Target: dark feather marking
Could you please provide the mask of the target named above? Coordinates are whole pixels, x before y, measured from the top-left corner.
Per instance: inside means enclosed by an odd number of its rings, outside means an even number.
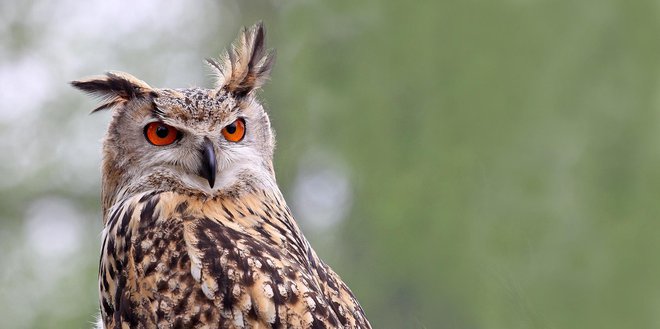
[[[154,215],[155,208],[158,203],[160,198],[156,196],[148,200],[142,209],[140,216],[140,226],[139,228],[141,232],[153,224],[153,221],[158,217]]]
[[[266,219],[265,217],[261,216],[261,218],[269,223],[274,227],[278,229],[282,235],[286,235],[291,232],[295,232],[293,225],[288,221],[285,217],[281,216],[276,217],[280,223],[284,225],[286,229],[278,225],[274,225],[270,220],[271,219]],[[303,245],[301,242],[301,246]],[[299,237],[298,240],[300,240]]]
[[[326,282],[328,286],[328,287],[334,290],[334,291],[338,291],[339,290],[335,280],[330,279],[324,282]]]
[[[108,228],[111,230],[112,230],[118,219],[120,211],[123,207],[123,200],[122,203],[114,209],[110,217],[109,222],[105,225],[110,227]]]
[[[255,308],[255,304],[253,303],[247,314],[248,319],[252,320],[256,320],[257,318],[257,314]]]
[[[318,317],[313,317],[314,320],[313,320],[311,328],[314,329],[325,329],[327,328],[324,323],[317,318]]]
[[[161,119],[165,116],[165,114],[162,109],[160,109],[152,100],[152,112],[155,117]],[[154,98],[156,98],[155,96]]]
[[[143,248],[139,245],[139,241],[138,244],[133,248],[134,254],[133,258],[135,263],[141,263],[144,257],[144,253]]]
[[[111,269],[109,271],[108,269],[106,273],[109,273],[110,277],[110,279],[114,281],[116,277],[116,271]]]
[[[327,282],[328,280],[327,276],[324,268],[321,268],[317,266],[316,269],[317,274],[320,281],[323,282]]]
[[[316,259],[312,253],[312,251],[310,247],[308,250],[307,248],[307,259],[312,267],[317,267]]]
[[[109,283],[105,274],[105,270],[103,269],[102,269],[100,274],[101,278],[101,281],[102,291],[108,291],[110,288]]]
[[[143,94],[137,86],[131,82],[119,76],[112,73],[106,73],[107,79],[105,84],[97,87],[105,88],[107,92],[108,91],[115,92],[125,99],[131,99]]]
[[[181,269],[187,270],[187,269],[189,266],[189,257],[187,253],[184,253],[179,259],[178,267]]]
[[[287,266],[284,268],[284,272],[287,277],[288,278],[294,281],[297,279],[297,275],[293,268],[289,266]]]
[[[328,310],[325,306],[324,304],[322,307],[320,297],[316,294],[315,294],[310,297],[315,301],[316,305],[316,309],[315,307],[314,312],[322,318],[327,318],[328,316]]]
[[[165,292],[165,291],[169,290],[169,286],[166,280],[158,280],[156,284],[156,290],[161,293]]]
[[[338,316],[331,316],[327,318],[330,323],[331,327],[337,327],[338,323],[339,323]]]
[[[286,302],[290,304],[294,304],[298,302],[299,299],[297,295],[293,293],[292,284],[293,286],[293,281],[289,281],[286,288],[287,288],[287,298]]]
[[[279,252],[279,251],[272,246],[267,244],[262,244],[261,246],[264,248],[269,255],[275,258],[278,258]]]
[[[144,276],[147,277],[151,275],[156,270],[158,263],[159,262],[149,262],[144,269]]]
[[[188,290],[186,294],[179,301],[173,309],[173,314],[184,314],[184,312],[188,303],[188,298],[190,294],[191,290]]]
[[[252,287],[255,283],[253,275],[253,272],[249,265],[247,261],[247,258],[242,258],[239,263],[239,269],[240,267],[243,271],[242,282],[246,287]]]
[[[103,311],[107,316],[111,316],[114,312],[114,311],[113,307],[109,304],[106,298],[102,298],[101,303],[103,310]]]
[[[233,219],[234,217],[233,213],[227,209],[227,207],[223,204],[222,203],[222,208],[225,213],[226,214],[228,219]]]
[[[191,317],[189,323],[189,327],[198,324],[200,324],[200,321],[201,313],[197,312]]]
[[[292,231],[286,229],[278,225],[270,225],[273,227],[284,237],[291,234]]]
[[[130,205],[126,211],[125,211],[118,229],[116,234],[120,237],[124,237],[126,235],[126,231],[130,222],[130,218],[132,217],[134,209],[134,205]]]
[[[118,311],[114,313],[114,318],[116,327],[121,327],[121,318],[122,306],[121,304],[124,291],[126,283],[126,276],[122,274],[119,278],[114,297],[115,297],[115,301],[114,302],[115,307],[118,307]]]
[[[245,214],[238,209],[236,210],[240,217],[245,217]]]
[[[282,282],[281,278],[275,273],[276,274],[270,277],[275,281],[276,281],[274,285],[272,282],[268,282],[273,292],[273,300],[276,306],[282,305],[284,303],[284,299],[279,290],[277,287],[277,284]]]
[[[158,319],[162,319],[166,317],[164,310],[161,309],[160,304],[159,304],[158,308],[155,313],[156,313],[156,318]]]
[[[186,201],[184,201],[177,205],[177,206],[175,210],[177,213],[184,214],[184,213],[188,208],[188,202]]]
[[[101,250],[101,256],[99,259],[99,274],[103,273],[105,272],[104,257],[106,252],[107,254],[107,248],[106,248],[108,237],[106,236],[103,240]]]
[[[258,63],[262,58],[264,54],[264,30],[263,23],[260,22],[256,24],[255,38],[254,36],[253,47],[252,52],[250,60],[248,64],[249,72],[253,71],[253,69]]]
[[[228,276],[223,272],[221,266],[219,270],[221,274],[216,277],[216,282],[219,288],[224,290],[224,295],[222,300],[222,304],[225,309],[231,309],[234,305],[237,299],[233,295],[231,291],[232,283]],[[219,259],[217,262],[219,263]]]
[[[185,327],[182,318],[177,318],[174,323],[172,327],[174,329],[184,329]]]
[[[205,301],[207,301],[207,297],[205,296],[201,290],[198,290],[196,294],[195,295],[195,303],[198,304],[204,304]]]
[[[347,321],[346,317],[339,312],[339,308],[342,307],[335,301],[330,301],[330,304],[334,311],[339,321],[342,325],[344,325],[348,322]]]
[[[179,257],[170,256],[168,263],[168,268],[170,271],[174,271],[179,260]]]
[[[143,203],[148,200],[153,196],[157,194],[159,192],[149,192],[151,193],[146,193],[139,199],[139,203]]]
[[[93,110],[92,113],[115,106],[133,99],[155,94],[151,91],[142,86],[138,85],[124,77],[108,72],[105,77],[98,77],[91,80],[77,81],[71,82],[71,85],[89,94],[103,98],[103,103]]]
[[[264,237],[268,239],[268,240],[272,242],[273,240],[271,235],[265,230],[263,226],[260,225],[253,228]]]
[[[207,234],[203,234],[204,238],[199,240],[201,246],[206,246],[204,249],[200,248],[203,252],[203,257],[202,261],[204,265],[215,279],[216,283],[220,290],[220,301],[225,308],[231,308],[235,302],[235,299],[229,290],[231,285],[228,277],[220,263],[220,256],[219,252],[215,246],[215,242]]]
[[[132,230],[128,230],[125,237],[123,239],[123,248],[120,252],[120,255],[127,257],[122,253],[126,252],[126,249],[130,247],[132,235]]]
[[[251,242],[253,243],[247,242],[246,241],[247,245],[246,246],[248,251],[250,255],[261,256],[263,256],[265,251],[265,250],[261,244],[259,243]]]
[[[114,255],[116,251],[115,248],[115,243],[114,238],[110,237],[108,237],[106,238],[107,242],[107,248],[105,249],[106,253],[106,258],[114,258]]]
[[[154,251],[154,255],[156,259],[161,259],[163,254],[164,253],[166,249],[165,246],[166,242],[162,239],[161,240],[160,238],[155,240],[153,245],[155,246]]]
[[[222,232],[223,234],[221,235],[225,235],[231,240],[236,241],[240,239],[244,239],[246,238],[245,235],[233,229],[226,229]],[[232,245],[234,245],[233,242]]]
[[[267,210],[270,212],[274,211],[273,210],[271,206],[265,201],[261,201],[262,206]]]
[[[271,278],[278,277],[278,274],[275,268],[266,262],[264,261],[262,264],[261,270],[265,273]]]

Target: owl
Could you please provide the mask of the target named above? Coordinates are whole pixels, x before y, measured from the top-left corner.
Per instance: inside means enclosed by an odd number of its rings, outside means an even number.
[[[214,89],[193,88],[183,89],[154,88],[127,73],[113,72],[72,82],[73,86],[102,100],[93,112],[108,109],[114,113],[103,144],[102,189],[103,232],[99,271],[100,328],[371,328],[362,308],[348,287],[333,270],[320,259],[301,232],[277,185],[273,168],[274,134],[267,114],[255,94],[268,78],[274,61],[274,52],[265,48],[264,27],[259,23],[248,29],[244,28],[237,39],[221,59],[207,61],[217,75],[217,83]]]

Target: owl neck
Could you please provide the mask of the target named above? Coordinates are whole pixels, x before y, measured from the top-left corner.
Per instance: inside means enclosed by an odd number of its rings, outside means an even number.
[[[282,195],[277,185],[272,169],[255,171],[246,170],[224,173],[234,179],[218,183],[214,188],[209,187],[208,182],[197,175],[189,175],[180,171],[170,170],[161,170],[149,173],[128,171],[116,166],[117,161],[104,161],[103,168],[102,198],[104,219],[107,219],[108,212],[114,205],[136,195],[145,193],[152,194],[167,192],[174,192],[178,194],[186,195],[201,200],[240,198],[244,196],[267,193],[281,202],[285,206]]]
[[[109,225],[111,214],[117,214],[122,213],[122,209],[143,209],[137,205],[155,200],[159,214],[165,218],[172,218],[183,215],[189,218],[206,218],[221,222],[229,226],[238,226],[245,230],[253,230],[263,238],[268,238],[271,244],[280,245],[287,243],[303,261],[313,261],[316,256],[297,224],[280,190],[274,183],[258,181],[253,176],[253,180],[246,179],[237,184],[231,189],[218,191],[212,195],[196,190],[181,189],[177,190],[156,188],[144,189],[137,191],[119,189],[115,194],[104,195],[104,203],[108,203],[107,210],[104,215],[104,226]]]

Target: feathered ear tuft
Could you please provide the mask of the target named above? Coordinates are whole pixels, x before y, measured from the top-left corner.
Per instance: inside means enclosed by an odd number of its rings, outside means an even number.
[[[121,72],[107,72],[105,76],[96,76],[71,82],[72,86],[94,96],[101,98],[102,102],[99,106],[92,111],[92,113],[105,109],[111,108],[125,103],[131,100],[153,93],[153,89],[146,83],[136,78],[129,74]]]
[[[259,22],[253,26],[248,30],[244,28],[238,38],[227,51],[219,60],[211,59],[207,59],[207,63],[213,68],[218,77],[217,84],[217,88],[227,91],[237,96],[242,97],[254,90],[258,89],[267,81],[274,62],[275,55],[274,50],[265,50],[265,34],[263,23]]]

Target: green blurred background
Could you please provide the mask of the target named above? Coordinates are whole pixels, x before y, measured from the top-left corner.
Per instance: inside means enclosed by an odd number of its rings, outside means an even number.
[[[67,86],[67,81],[109,70],[127,71],[158,87],[211,86],[212,78],[201,60],[216,55],[234,39],[240,27],[263,19],[268,29],[269,45],[277,49],[278,59],[272,78],[262,94],[279,137],[276,161],[278,180],[301,225],[320,255],[350,284],[375,328],[660,328],[660,2],[654,1],[593,0],[313,1],[72,1],[2,1],[0,12],[0,328],[89,328],[98,307],[96,277],[100,239],[99,178],[100,142],[111,114],[87,115],[95,102]]]

